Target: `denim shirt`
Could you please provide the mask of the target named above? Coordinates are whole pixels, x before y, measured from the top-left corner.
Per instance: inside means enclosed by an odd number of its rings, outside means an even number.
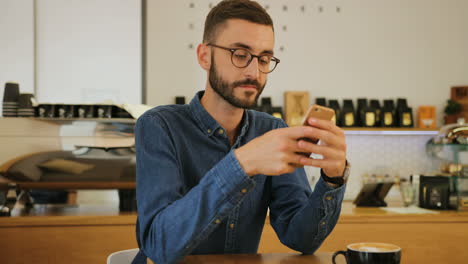
[[[133,263],[146,263],[146,256],[156,263],[176,263],[189,254],[256,254],[268,209],[271,224],[283,244],[294,250],[307,254],[313,254],[336,225],[340,212],[345,189],[345,185],[335,189],[329,186],[320,178],[312,193],[303,168],[296,169],[293,173],[276,176],[257,175],[250,177],[244,172],[235,156],[233,151],[259,136],[271,130],[287,126],[283,121],[268,114],[251,110],[245,110],[241,124],[241,129],[234,145],[230,145],[226,132],[202,106],[200,100],[203,95],[203,91],[197,93],[190,104],[159,106],[148,111],[138,119],[135,129],[137,167],[137,206],[138,210],[137,231],[137,239],[140,251]]]

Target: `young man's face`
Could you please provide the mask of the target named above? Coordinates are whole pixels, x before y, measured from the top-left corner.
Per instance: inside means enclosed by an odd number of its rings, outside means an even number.
[[[248,66],[244,68],[239,68],[233,65],[230,51],[214,47],[211,47],[212,51],[211,60],[211,65],[209,73],[209,81],[213,90],[233,106],[241,108],[250,108],[256,105],[257,100],[264,88],[267,78],[267,74],[260,71],[258,67],[258,59],[254,58]],[[213,44],[224,47],[231,48],[244,48],[254,55],[260,55],[273,52],[274,44],[274,34],[271,26],[261,25],[238,19],[230,19],[221,28]]]

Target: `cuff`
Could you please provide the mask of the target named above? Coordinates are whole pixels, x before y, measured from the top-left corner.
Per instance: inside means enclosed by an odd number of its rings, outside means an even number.
[[[324,181],[322,177],[320,177],[316,184],[315,189],[315,191],[321,193],[319,194],[324,195],[327,193],[333,193],[344,192],[346,185],[346,184],[336,187],[333,187],[329,185]]]
[[[340,208],[343,200],[346,187],[346,183],[336,188],[329,186],[321,177],[316,184],[314,192],[317,192],[318,197],[320,197],[320,208],[325,209],[326,217],[330,217],[337,208]]]

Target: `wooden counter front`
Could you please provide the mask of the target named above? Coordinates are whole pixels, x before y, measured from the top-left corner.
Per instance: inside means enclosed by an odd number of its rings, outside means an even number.
[[[113,252],[125,249],[138,247],[135,236],[136,214],[119,213],[117,207],[88,206],[72,207],[47,207],[36,206],[34,210],[27,212],[23,210],[14,210],[13,217],[0,217],[0,263],[16,264],[31,263],[39,264],[80,263],[92,264],[105,263],[107,256]]]
[[[88,206],[62,208],[58,207],[38,208],[31,211],[16,211],[14,217],[0,217],[0,249],[1,263],[49,263],[104,263],[107,256],[112,252],[137,247],[135,236],[136,214],[120,214],[117,208],[107,208]],[[468,257],[468,213],[460,213],[452,211],[445,211],[438,214],[404,215],[386,212],[378,208],[355,208],[351,203],[345,202],[340,219],[335,229],[317,252],[332,252],[343,249],[350,243],[359,242],[384,242],[396,244],[402,247],[403,251],[402,263],[464,263]],[[267,219],[259,248],[259,253],[290,253],[295,252],[281,244]]]

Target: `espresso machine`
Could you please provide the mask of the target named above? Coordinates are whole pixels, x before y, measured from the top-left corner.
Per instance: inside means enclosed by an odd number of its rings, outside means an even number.
[[[462,118],[458,123],[450,124],[444,126],[440,128],[438,135],[429,140],[426,145],[426,152],[432,157],[442,161],[439,175],[433,176],[421,176],[419,183],[419,203],[420,207],[434,209],[445,209],[468,210],[468,124]]]

